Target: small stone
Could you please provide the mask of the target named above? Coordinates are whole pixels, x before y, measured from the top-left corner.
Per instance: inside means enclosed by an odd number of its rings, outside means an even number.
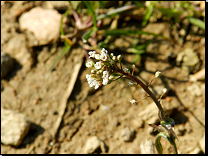
[[[129,128],[130,127],[125,127],[127,128],[123,128],[120,133],[120,136],[123,141],[128,142],[132,141],[134,139],[135,135],[135,134],[134,130]]]
[[[140,146],[141,152],[141,154],[154,154],[154,145],[152,141],[153,140],[146,140],[144,144],[142,142]]]
[[[103,105],[101,103],[100,108],[103,112],[108,112],[110,110],[109,106]]]
[[[201,96],[202,94],[202,90],[198,84],[194,83],[193,84],[187,87],[187,89],[191,94],[193,96]]]
[[[89,138],[86,143],[84,147],[84,153],[87,154],[91,154],[97,150],[99,147],[100,149],[101,142],[98,138],[97,136],[92,136],[94,137]]]
[[[132,127],[133,126],[135,130],[142,127],[144,125],[144,121],[142,119],[138,118],[137,119],[133,119],[131,123],[132,123]]]
[[[1,143],[5,144],[6,145],[19,146],[22,142],[24,138],[27,134],[30,128],[31,123],[30,122],[23,114],[17,113],[13,111],[1,108]]]
[[[38,7],[31,9],[29,12],[23,13],[19,20],[20,25],[20,29],[23,31],[26,30],[27,37],[29,41],[29,43],[28,43],[30,47],[44,45],[54,42],[56,42],[58,39],[60,34],[60,30],[61,16],[56,10],[48,9],[43,9],[39,7]]]

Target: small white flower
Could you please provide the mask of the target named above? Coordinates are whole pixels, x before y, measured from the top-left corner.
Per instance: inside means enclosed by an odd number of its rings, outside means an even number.
[[[96,72],[93,68],[91,71],[92,74],[95,74]]]
[[[102,52],[100,56],[100,59],[104,61],[107,61],[109,58],[108,54],[107,54],[104,52]]]
[[[158,71],[155,73],[155,77],[157,78],[160,74],[162,72]]]
[[[101,51],[103,54],[103,52],[107,54],[108,52],[104,47]]]
[[[102,84],[102,82],[101,81],[97,81],[95,85],[95,89],[98,89]]]
[[[86,79],[90,78],[92,76],[88,74],[86,75]]]
[[[88,67],[93,67],[93,62],[91,61],[87,61],[86,66],[86,67],[90,68]]]
[[[103,65],[100,61],[99,62],[95,62],[97,63],[93,66],[97,69],[101,69]]]
[[[100,60],[100,54],[95,54],[95,59]]]
[[[108,78],[103,78],[103,83],[101,84],[106,85],[107,85],[109,80]]]
[[[108,78],[110,75],[111,74],[107,71],[103,71],[103,78]]]
[[[91,51],[87,54],[89,54],[89,58],[94,58],[95,56],[95,51]]]

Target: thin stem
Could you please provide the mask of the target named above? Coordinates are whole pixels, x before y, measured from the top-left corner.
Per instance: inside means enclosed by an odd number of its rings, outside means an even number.
[[[126,73],[122,70],[118,68],[117,68],[113,71],[118,72],[124,75],[134,81],[142,87],[149,95],[155,103],[157,106],[159,110],[162,114],[162,116],[164,119],[165,120],[167,119],[167,115],[162,107],[160,103],[153,93],[152,92],[148,87],[149,86],[147,86],[140,80],[136,77],[130,74],[131,73]]]

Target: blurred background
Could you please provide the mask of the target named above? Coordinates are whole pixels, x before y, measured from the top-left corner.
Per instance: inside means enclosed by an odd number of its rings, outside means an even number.
[[[154,148],[156,133],[148,124],[159,124],[157,108],[151,98],[144,99],[147,95],[144,90],[125,77],[111,83],[96,90],[88,85],[85,75],[90,73],[90,69],[85,67],[85,63],[89,60],[88,52],[92,50],[98,52],[103,48],[114,54],[123,56],[122,65],[132,71],[132,65],[135,65],[134,75],[147,84],[153,79],[156,71],[161,71],[160,77],[154,80],[150,87],[158,99],[166,87],[167,91],[162,100],[163,107],[175,121],[175,131],[178,138],[176,142],[179,153],[187,154],[188,153],[201,154],[205,153],[205,1],[34,1],[1,1],[1,150],[2,154],[18,154],[22,153],[43,154],[98,153],[121,154],[129,153],[134,154],[145,153],[143,145],[149,140],[148,148],[157,152]],[[173,150],[167,140],[161,139],[164,153],[173,153]],[[139,104],[131,104],[130,100],[136,100]]]

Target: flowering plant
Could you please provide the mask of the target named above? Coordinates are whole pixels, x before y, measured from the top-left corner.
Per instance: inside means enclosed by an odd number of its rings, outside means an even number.
[[[122,75],[118,77],[120,78],[123,76],[125,76],[129,78],[141,86],[152,99],[154,101],[158,108],[158,115],[160,122],[161,125],[158,126],[153,124],[148,124],[151,126],[156,130],[160,132],[157,136],[156,139],[156,143],[155,141],[157,151],[161,154],[163,151],[162,147],[160,143],[160,138],[163,137],[167,139],[171,144],[173,147],[175,153],[177,153],[177,147],[176,149],[175,139],[177,139],[176,135],[174,131],[174,127],[175,123],[173,119],[169,118],[167,113],[165,113],[165,112],[161,105],[160,100],[163,96],[161,95],[159,100],[157,99],[150,89],[148,88],[152,81],[159,76],[161,72],[157,71],[155,74],[155,78],[147,85],[146,85],[139,79],[133,75],[132,71],[132,75],[127,68],[123,68],[122,64],[121,63],[122,56],[118,54],[117,58],[112,52],[109,56],[109,54],[107,50],[103,48],[100,53],[98,53],[94,51],[91,51],[87,54],[89,54],[89,58],[93,58],[99,61],[95,63],[95,62],[91,61],[87,61],[86,66],[86,67],[90,68],[94,68],[91,70],[91,74],[86,74],[86,78],[90,87],[95,87],[97,90],[100,86],[109,84],[112,81],[114,81],[118,79],[113,76],[112,77],[112,73],[119,73]],[[136,103],[135,99],[130,101],[132,104]],[[163,91],[164,94],[167,90],[166,87]],[[117,65],[118,62],[120,65],[120,69]],[[135,67],[136,66],[133,66],[133,72]]]

